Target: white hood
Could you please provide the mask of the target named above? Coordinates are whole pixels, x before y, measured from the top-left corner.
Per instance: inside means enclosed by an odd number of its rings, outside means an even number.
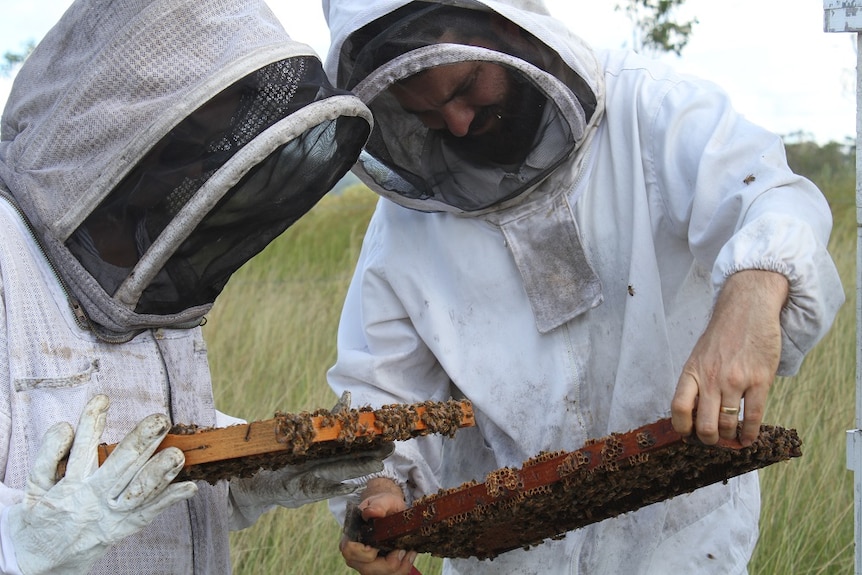
[[[547,332],[602,302],[601,286],[583,252],[572,210],[565,197],[575,183],[604,112],[604,83],[599,63],[590,48],[550,15],[540,2],[446,1],[433,2],[324,0],[324,11],[330,25],[332,42],[325,68],[337,86],[352,89],[373,111],[376,126],[353,172],[380,195],[412,210],[449,212],[461,216],[481,217],[501,228],[522,275],[540,332]],[[404,111],[388,88],[419,72],[459,62],[488,62],[506,68],[517,84],[528,85],[529,96],[518,100],[542,99],[534,129],[525,137],[510,139],[524,141],[528,149],[513,163],[492,163],[463,156],[447,132],[428,128],[421,119]],[[455,37],[484,37],[488,43],[452,40],[449,30],[456,30]],[[505,121],[505,112],[497,117],[501,126]],[[500,25],[505,19],[517,26]]]
[[[266,5],[259,0],[230,0],[203,3],[190,0],[77,0],[35,50],[19,72],[2,118],[0,180],[23,212],[65,284],[96,330],[126,339],[142,329],[161,326],[178,327],[198,325],[232,272],[314,205],[355,160],[370,128],[370,112],[356,97],[329,87],[316,54],[307,46],[292,41]],[[134,267],[106,265],[87,219],[122,203],[123,218],[134,208],[140,213],[130,230],[139,251]],[[230,108],[220,108],[216,96],[230,98]],[[172,178],[186,178],[182,186],[164,183]],[[231,235],[229,247],[215,246]],[[203,110],[208,121],[194,123]],[[153,186],[164,185],[166,191],[155,192]]]
[[[597,100],[603,100],[603,85],[600,68],[591,48],[580,38],[574,35],[562,22],[551,15],[541,0],[515,0],[501,1],[487,0],[449,1],[445,0],[431,1],[436,4],[478,8],[482,8],[496,12],[532,34],[555,52],[559,60],[557,64],[567,67],[581,78],[595,95]],[[351,71],[351,62],[341,54],[344,43],[352,33],[369,23],[413,2],[409,0],[383,0],[369,3],[361,0],[323,0],[323,12],[330,29],[331,45],[325,63],[326,72],[335,84],[342,82],[346,78],[337,78],[337,69]]]

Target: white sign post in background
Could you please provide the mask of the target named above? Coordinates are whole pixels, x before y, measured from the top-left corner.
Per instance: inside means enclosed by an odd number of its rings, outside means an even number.
[[[862,282],[862,155],[862,82],[862,36],[862,0],[824,0],[824,32],[843,32],[857,34],[856,113],[856,211],[857,233],[856,298],[856,394],[855,429],[847,430],[847,468],[854,472],[854,531],[855,553],[855,575],[862,575],[862,351]]]

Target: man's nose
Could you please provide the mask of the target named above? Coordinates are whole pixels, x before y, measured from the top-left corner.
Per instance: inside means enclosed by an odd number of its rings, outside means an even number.
[[[475,110],[471,107],[459,102],[448,102],[440,112],[447,128],[451,134],[457,137],[461,137],[465,136],[469,133],[471,125],[476,115]]]

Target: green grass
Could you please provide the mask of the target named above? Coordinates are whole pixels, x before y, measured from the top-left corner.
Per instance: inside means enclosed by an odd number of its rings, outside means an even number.
[[[225,412],[250,420],[272,417],[276,410],[299,411],[332,405],[336,399],[325,383],[325,372],[335,360],[335,338],[341,305],[376,197],[360,186],[340,196],[329,196],[235,276],[218,302],[205,328],[215,383],[217,405]],[[853,572],[853,499],[852,476],[845,464],[845,430],[854,428],[855,350],[854,277],[855,263],[855,216],[852,193],[845,183],[837,190],[827,190],[836,220],[831,247],[842,274],[848,300],[831,331],[806,360],[798,377],[777,380],[770,395],[767,422],[797,429],[803,440],[803,457],[762,470],[763,509],[760,541],[750,566],[751,575],[825,574]],[[232,534],[231,545],[235,573],[242,575],[355,573],[344,565],[337,550],[340,529],[323,503],[292,510],[276,509],[247,530]],[[423,555],[416,564],[425,575],[440,573],[440,561]]]

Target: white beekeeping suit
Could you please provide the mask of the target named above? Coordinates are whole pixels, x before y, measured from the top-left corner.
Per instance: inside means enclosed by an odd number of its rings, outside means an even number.
[[[379,468],[379,460],[331,465],[323,477],[315,470],[292,468],[218,485],[185,482],[166,487],[185,461],[177,449],[148,458],[173,422],[213,427],[217,422],[205,345],[199,327],[230,275],[311,208],[353,164],[370,130],[371,114],[357,98],[328,84],[318,57],[308,46],[292,41],[266,5],[258,0],[81,0],[74,3],[27,60],[17,76],[3,116],[0,149],[0,565],[0,571],[31,573],[229,573],[228,527],[243,528],[274,504],[296,506],[347,490],[339,481]],[[128,439],[119,459],[112,454],[99,471],[93,466],[97,443],[116,443]],[[55,485],[56,462],[75,440],[65,478]]]
[[[323,0],[333,42],[325,67],[336,86],[351,89],[373,110],[376,125],[353,172],[383,197],[372,219],[343,310],[336,363],[328,375],[333,390],[351,389],[355,401],[374,405],[464,396],[473,402],[478,426],[451,439],[425,438],[398,446],[383,475],[401,484],[407,500],[482,478],[492,469],[519,465],[542,451],[578,449],[588,439],[629,430],[668,416],[682,369],[708,323],[715,297],[737,272],[754,270],[779,273],[790,287],[776,324],[775,372],[790,376],[828,329],[845,296],[826,246],[832,223],[828,204],[813,184],[789,170],[780,139],[738,116],[716,85],[678,75],[662,65],[625,52],[594,52],[535,0],[402,1]],[[446,560],[445,573],[591,574],[744,573],[758,536],[759,482],[753,473],[569,533],[566,539],[500,555],[492,561]],[[479,106],[481,76],[502,69],[518,97]],[[435,72],[469,69],[437,102],[436,84],[426,94],[411,88]],[[474,122],[457,134],[451,116],[463,101]]]

